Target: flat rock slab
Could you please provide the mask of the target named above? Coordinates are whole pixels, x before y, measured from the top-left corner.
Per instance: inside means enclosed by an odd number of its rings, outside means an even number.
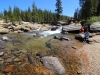
[[[71,31],[80,30],[82,26],[79,24],[80,25],[73,24],[71,25],[69,25],[63,26],[63,30],[66,31]]]
[[[41,60],[44,66],[50,70],[51,70],[58,75],[65,75],[66,71],[66,70],[62,65],[58,59],[58,58],[50,56],[44,56],[46,57],[42,57]]]

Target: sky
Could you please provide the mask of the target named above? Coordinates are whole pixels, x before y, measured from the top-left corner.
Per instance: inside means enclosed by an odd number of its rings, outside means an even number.
[[[5,8],[7,11],[10,5],[12,8],[15,6],[19,7],[21,10],[26,10],[29,6],[31,9],[33,1],[37,7],[43,10],[47,9],[48,10],[52,10],[50,11],[55,12],[56,6],[55,7],[56,1],[57,0],[0,0],[0,12],[3,12]],[[73,17],[75,10],[75,9],[79,8],[79,0],[61,0],[62,2],[63,11],[62,14],[68,16]]]

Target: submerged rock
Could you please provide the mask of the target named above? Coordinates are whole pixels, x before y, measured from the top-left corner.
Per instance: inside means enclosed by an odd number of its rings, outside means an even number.
[[[35,66],[36,63],[31,53],[32,52],[27,52],[27,57],[30,64],[34,64]]]
[[[44,56],[46,57],[42,57],[41,60],[44,66],[50,70],[51,70],[58,75],[65,75],[66,71],[64,67],[62,65],[58,59],[58,58],[50,56]]]
[[[9,65],[8,67],[4,69],[4,73],[8,73],[12,71],[14,66],[15,65]]]

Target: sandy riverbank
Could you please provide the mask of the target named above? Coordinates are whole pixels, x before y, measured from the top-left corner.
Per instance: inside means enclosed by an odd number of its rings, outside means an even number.
[[[89,39],[94,40],[92,43],[93,44],[85,44],[78,50],[77,50],[76,54],[79,58],[81,61],[81,67],[79,71],[80,74],[85,75],[100,75],[100,59],[99,61],[100,53],[100,35],[97,35]]]

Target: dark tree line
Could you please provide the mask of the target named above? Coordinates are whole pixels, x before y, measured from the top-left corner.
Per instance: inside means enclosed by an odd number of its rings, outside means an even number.
[[[75,19],[86,19],[84,20],[88,19],[93,16],[100,16],[100,0],[79,0],[79,3],[81,8],[79,10],[78,7],[75,11],[74,16]]]
[[[59,10],[59,13],[55,14],[57,13],[52,12],[48,10],[42,10],[38,8],[37,7],[34,2],[32,5],[32,9],[31,10],[29,6],[27,10],[22,10],[16,6],[13,8],[10,7],[10,5],[8,10],[4,10],[3,13],[0,13],[0,18],[6,19],[5,20],[5,22],[9,22],[9,21],[13,23],[17,22],[15,21],[19,22],[20,25],[21,21],[34,22],[44,23],[42,22],[48,23],[53,22],[58,20],[58,19],[57,15],[60,15],[59,18],[59,20],[67,20],[68,17],[63,15],[61,15],[60,16],[61,10]]]

